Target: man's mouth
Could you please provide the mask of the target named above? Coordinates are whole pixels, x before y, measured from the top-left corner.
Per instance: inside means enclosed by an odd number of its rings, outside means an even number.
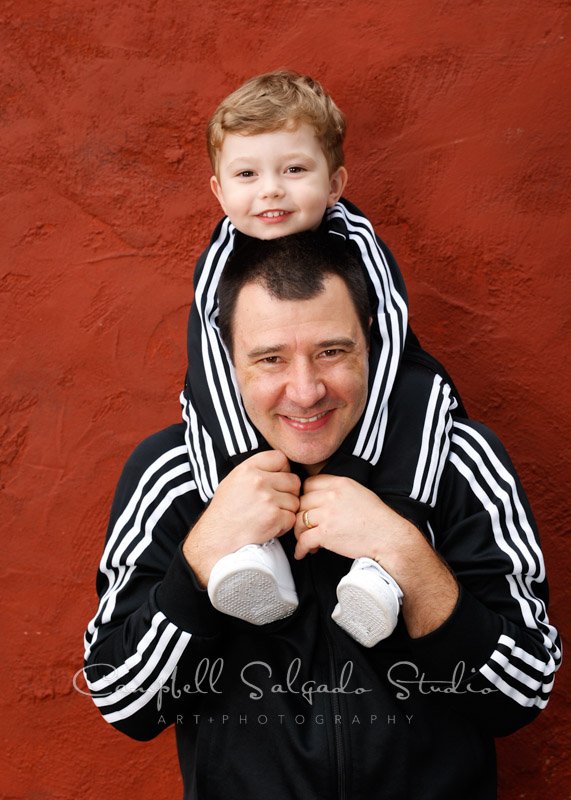
[[[325,411],[310,417],[296,417],[288,414],[288,419],[295,421],[304,423],[305,422],[312,422],[324,416],[329,412]]]
[[[285,424],[297,430],[304,431],[313,431],[318,430],[326,424],[333,413],[335,409],[330,409],[308,417],[300,417],[289,415],[280,415]]]

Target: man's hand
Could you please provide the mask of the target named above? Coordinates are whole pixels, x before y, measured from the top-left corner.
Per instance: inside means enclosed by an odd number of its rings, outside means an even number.
[[[183,552],[201,585],[206,586],[213,566],[222,557],[247,544],[262,544],[274,537],[281,535],[293,527],[299,507],[300,479],[290,471],[289,463],[285,455],[278,451],[264,451],[249,458],[233,470],[219,485],[210,504],[190,532],[183,546]]]
[[[379,562],[399,584],[404,593],[403,612],[409,633],[413,638],[425,635],[443,623],[453,610],[458,598],[458,588],[454,577],[417,528],[390,508],[371,491],[350,478],[320,474],[306,479],[294,530],[297,540],[295,557],[300,559],[322,547],[348,558],[367,556]],[[304,518],[305,511],[313,527],[307,528]]]
[[[294,531],[297,539],[295,557],[301,559],[310,551],[322,547],[349,558],[368,556],[381,562],[390,573],[389,564],[395,570],[395,543],[404,546],[411,536],[421,535],[414,526],[391,509],[374,493],[351,478],[320,474],[309,478],[304,482],[303,493]],[[313,527],[308,529],[303,521],[306,510]]]

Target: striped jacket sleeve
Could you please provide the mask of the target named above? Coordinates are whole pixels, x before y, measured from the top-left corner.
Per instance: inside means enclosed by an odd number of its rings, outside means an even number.
[[[547,703],[561,659],[561,643],[557,632],[547,616],[548,592],[544,563],[536,528],[527,500],[510,460],[500,442],[484,425],[465,420],[456,420],[453,425],[450,450],[441,483],[438,500],[429,527],[436,548],[455,574],[460,586],[460,599],[450,619],[435,632],[411,643],[416,663],[434,680],[453,677],[454,690],[445,695],[443,701],[476,718],[481,726],[495,735],[506,735],[531,721]]]
[[[198,587],[181,551],[181,544],[202,507],[190,470],[182,424],[178,424],[148,438],[136,449],[124,468],[114,499],[106,541],[97,576],[99,606],[85,633],[84,675],[93,700],[106,721],[136,739],[149,739],[160,733],[176,714],[175,701],[163,688],[182,661],[200,659],[217,633],[217,614]]]
[[[439,494],[439,488],[449,455],[454,414],[458,404],[455,393],[445,376],[426,366],[412,364],[405,360],[402,364],[388,406],[388,420],[382,461],[376,473],[381,486],[384,499],[400,513],[422,528],[435,508]]]

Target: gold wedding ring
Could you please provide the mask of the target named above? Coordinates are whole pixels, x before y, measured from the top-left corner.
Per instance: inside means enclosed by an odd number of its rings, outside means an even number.
[[[316,524],[311,522],[309,516],[309,511],[305,510],[303,514],[303,522],[307,529],[310,529],[316,527]]]

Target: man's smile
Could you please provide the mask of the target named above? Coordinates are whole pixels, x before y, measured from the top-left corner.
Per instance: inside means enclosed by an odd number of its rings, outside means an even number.
[[[310,417],[301,417],[279,414],[278,416],[289,426],[301,431],[313,431],[322,428],[329,420],[335,409],[330,409],[319,413]]]

